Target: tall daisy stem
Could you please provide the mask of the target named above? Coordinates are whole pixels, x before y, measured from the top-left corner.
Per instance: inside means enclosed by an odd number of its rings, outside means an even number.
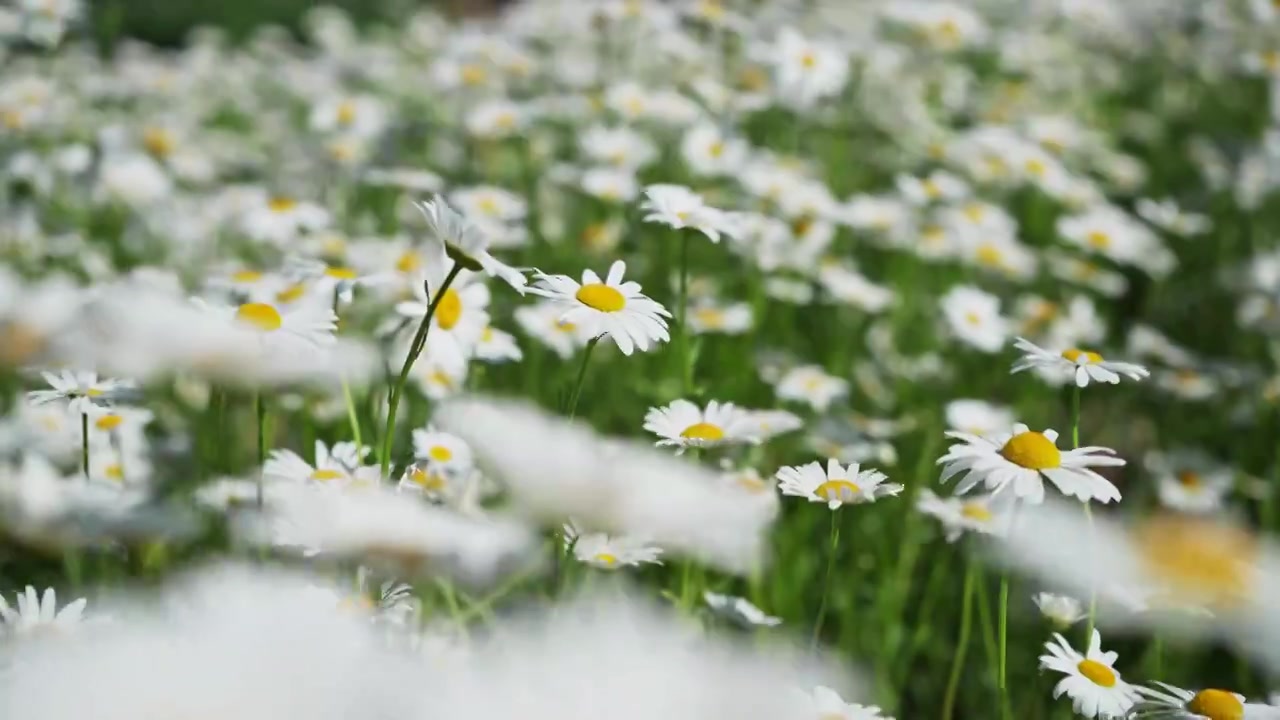
[[[1001,697],[1002,712],[1008,709],[1007,663],[1008,633],[1008,616],[1009,578],[1007,572],[1001,574],[999,595],[998,618],[998,686]]]
[[[680,255],[680,270],[677,309],[677,321],[679,328],[680,350],[679,356],[681,364],[680,375],[682,396],[687,394],[692,382],[692,374],[691,356],[689,344],[689,335],[686,322],[688,291],[689,250],[690,246],[689,231],[682,231],[680,235],[681,250]]]
[[[417,330],[403,364],[396,382],[390,389],[387,417],[380,460],[380,470],[383,478],[389,474],[398,408],[408,377],[413,365],[424,349],[431,322],[435,315],[439,304],[454,281],[463,268],[462,263],[455,263],[430,301],[428,308]]]
[[[266,403],[260,390],[254,394],[254,403],[256,422],[257,440],[256,438],[258,470],[256,500],[258,507],[262,507],[264,503],[264,469],[267,450],[266,413]]]
[[[597,336],[588,341],[585,347],[573,390],[568,401],[567,410],[568,417],[571,419],[575,418],[577,408],[588,367],[593,351],[599,341],[601,336]]]
[[[1077,450],[1080,446],[1079,437],[1081,394],[1080,385],[1074,385],[1072,391],[1071,415],[1072,433],[1072,448]],[[1088,614],[1086,623],[1085,642],[1086,647],[1091,640],[1095,624],[1096,616],[1097,596],[1096,587],[1090,586],[1090,592]],[[1083,504],[1084,513],[1092,534],[1093,522],[1091,507],[1087,499]]]
[[[573,550],[573,544],[564,542],[561,532],[557,529],[552,531],[551,538],[552,543],[551,550],[552,567],[551,572],[551,593],[558,593],[566,575],[564,566]],[[590,360],[594,349],[602,336],[597,336],[588,341],[585,347],[573,389],[566,406],[567,415],[572,420],[575,416]]]
[[[830,527],[830,538],[827,556],[827,563],[822,588],[821,598],[811,640],[811,647],[816,648],[819,641],[825,618],[827,609],[829,589],[839,540],[839,508],[829,511],[831,516]]]
[[[82,470],[87,481],[90,476],[90,455],[89,444],[88,417],[88,413],[81,413],[81,432],[82,446],[81,451]]]
[[[973,599],[977,577],[976,564],[968,560],[965,576],[962,599],[961,624],[950,673],[943,701],[942,720],[950,720],[953,715],[958,688],[966,660],[972,626],[973,606]]]

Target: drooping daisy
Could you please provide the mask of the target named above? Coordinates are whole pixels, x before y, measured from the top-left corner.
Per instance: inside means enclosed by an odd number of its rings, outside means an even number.
[[[1004,347],[1009,333],[1008,320],[1001,315],[998,298],[975,287],[967,286],[956,286],[940,299],[943,312],[953,335],[963,343],[988,353],[995,353]]]
[[[669,340],[666,318],[671,314],[661,305],[641,293],[641,286],[634,281],[622,282],[627,265],[619,259],[612,264],[604,281],[592,270],[584,270],[582,284],[565,275],[550,275],[540,272],[535,273],[539,284],[529,288],[529,292],[548,298],[560,306],[563,311],[558,321],[580,327],[592,337],[608,336],[626,356],[638,349],[646,352],[651,346]]]
[[[602,570],[614,570],[646,564],[661,564],[662,549],[653,545],[642,539],[624,536],[613,536],[603,533],[581,533],[571,524],[566,524],[562,530],[566,547],[572,547],[575,558],[583,563]]]
[[[1073,710],[1084,717],[1123,720],[1138,698],[1135,688],[1124,681],[1113,666],[1118,656],[1116,652],[1102,652],[1100,633],[1094,629],[1087,652],[1082,656],[1059,633],[1044,646],[1048,654],[1040,657],[1040,668],[1056,671],[1066,676],[1055,686],[1053,695],[1055,699],[1065,694],[1072,700]]]
[[[798,704],[804,709],[796,714],[798,718],[811,718],[815,720],[894,720],[889,716],[884,715],[878,706],[868,706],[852,703],[846,703],[836,691],[824,686],[817,686],[811,693],[798,691]]]
[[[1122,375],[1136,382],[1151,375],[1145,367],[1131,363],[1104,360],[1097,352],[1073,348],[1056,353],[1047,350],[1019,336],[1014,345],[1025,354],[1013,364],[1011,372],[1015,373],[1034,368],[1039,368],[1066,378],[1074,377],[1074,382],[1079,387],[1087,387],[1090,381],[1118,384]]]
[[[1280,708],[1261,703],[1247,703],[1244,695],[1227,690],[1208,688],[1197,691],[1179,688],[1156,680],[1154,685],[1159,687],[1134,686],[1141,698],[1134,707],[1133,718],[1150,718],[1158,720],[1266,720],[1280,717]]]
[[[23,593],[17,595],[16,608],[12,607],[0,595],[0,620],[4,620],[0,628],[4,635],[20,637],[48,630],[59,631],[68,631],[80,622],[88,600],[83,598],[77,599],[58,610],[56,592],[53,588],[47,588],[42,595],[38,595],[34,587],[28,585]]]
[[[705,591],[703,597],[709,608],[717,615],[743,627],[776,627],[782,623],[780,618],[769,615],[743,597],[736,597]]]
[[[672,446],[682,449],[690,447],[698,448],[734,444],[760,442],[754,433],[755,426],[749,413],[730,403],[710,401],[704,409],[685,399],[677,399],[665,407],[651,408],[646,415],[643,426],[645,430],[659,436],[658,446]]]
[[[825,502],[830,510],[834,510],[845,504],[871,503],[880,498],[898,495],[903,489],[902,485],[886,482],[887,476],[875,469],[861,470],[857,462],[844,467],[837,460],[829,459],[825,469],[817,460],[802,466],[790,466],[779,469],[776,475],[781,491],[784,495],[807,498],[811,502]]]
[[[972,399],[960,399],[949,402],[945,409],[946,420],[949,429],[982,437],[996,434],[1004,431],[1015,423],[1012,410],[1006,407],[992,404],[985,401]]]
[[[1033,596],[1033,601],[1037,606],[1044,617],[1060,630],[1064,630],[1072,625],[1085,618],[1086,614],[1080,601],[1072,597],[1044,592],[1040,592]]]
[[[713,242],[719,243],[722,233],[731,234],[728,219],[723,211],[706,205],[701,196],[684,186],[667,184],[648,185],[644,190],[645,198],[640,209],[645,212],[644,221],[661,223],[676,229],[690,228],[703,233]]]
[[[437,195],[431,200],[415,204],[427,221],[429,231],[435,240],[443,243],[450,258],[470,269],[482,270],[491,277],[498,277],[523,294],[527,279],[523,272],[499,261],[488,253],[489,239],[478,227],[449,205],[441,196]]]
[[[1192,449],[1166,453],[1151,452],[1145,460],[1146,467],[1156,476],[1158,493],[1161,504],[1173,510],[1196,513],[1211,513],[1220,509],[1234,485],[1234,472],[1230,467],[1214,460],[1204,453]]]
[[[985,438],[961,432],[949,431],[946,436],[962,442],[952,445],[937,464],[943,465],[942,482],[964,473],[957,487],[957,494],[965,494],[981,483],[994,494],[1004,491],[1012,492],[1015,497],[1037,504],[1044,501],[1044,487],[1042,478],[1046,478],[1065,494],[1085,502],[1096,499],[1104,503],[1120,500],[1120,490],[1090,467],[1117,467],[1126,464],[1123,459],[1114,457],[1114,450],[1092,446],[1063,451],[1056,447],[1057,432],[1050,429],[1040,432],[1031,430],[1024,424],[1015,424],[1011,432]]]
[[[956,542],[965,532],[974,532],[993,535],[1002,533],[1004,520],[1001,510],[997,507],[999,498],[992,496],[979,496],[968,498],[941,498],[928,488],[921,490],[917,502],[918,510],[937,519],[943,526],[947,542]]]
[[[412,434],[415,457],[427,464],[428,469],[441,472],[460,472],[469,471],[474,465],[474,459],[470,448],[465,441],[455,435],[440,431],[429,425],[423,429],[415,429]]]
[[[329,485],[336,487],[377,485],[381,473],[377,467],[363,465],[363,459],[371,452],[371,448],[350,442],[335,443],[331,448],[318,439],[315,443],[315,462],[314,466],[291,450],[272,450],[263,468],[263,475],[266,480],[294,483]]]
[[[776,383],[775,392],[780,399],[804,402],[819,412],[824,412],[837,399],[847,396],[850,388],[848,380],[829,375],[818,365],[806,365],[793,368],[785,373]]]

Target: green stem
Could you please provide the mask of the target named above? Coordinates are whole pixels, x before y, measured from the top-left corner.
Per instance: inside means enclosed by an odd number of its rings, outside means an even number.
[[[1081,393],[1081,388],[1076,384],[1072,391],[1071,417],[1072,431],[1072,449],[1080,448],[1079,437]],[[1090,590],[1089,605],[1084,643],[1086,648],[1091,641],[1096,619],[1097,596],[1096,587],[1091,585]],[[1091,536],[1093,532],[1093,520],[1090,503],[1087,499],[1083,504],[1084,513],[1088,523]]]
[[[349,385],[345,377],[342,381],[343,395],[353,439],[358,448],[363,447],[360,425],[352,393]]]
[[[977,578],[976,565],[968,561],[965,576],[962,603],[961,625],[950,674],[943,701],[942,720],[950,720],[953,715],[959,682],[964,669],[972,625],[973,607],[973,598]]]
[[[82,468],[86,480],[90,479],[90,455],[89,444],[88,417],[88,413],[82,413],[81,418],[82,454]]]
[[[1009,580],[1007,572],[1001,574],[998,614],[998,687],[1001,695],[1002,707],[1007,707],[1008,701],[1007,674],[1007,642],[1008,638],[1007,627],[1009,587]]]
[[[829,588],[839,539],[839,508],[830,511],[831,518],[830,525],[830,539],[827,556],[827,563],[822,588],[821,598],[811,640],[811,647],[816,648],[818,643],[825,618],[827,609]]]
[[[677,322],[679,330],[680,350],[679,356],[681,365],[680,373],[682,396],[687,394],[692,382],[692,369],[690,361],[689,335],[686,323],[686,317],[688,293],[688,265],[690,241],[689,237],[690,233],[686,230],[680,233],[681,250],[680,255],[680,267],[679,286],[677,306]]]
[[[576,379],[574,388],[571,394],[567,407],[567,413],[570,420],[575,417],[578,404],[587,371],[588,365],[594,349],[598,343],[601,336],[594,337],[586,344]]]
[[[410,371],[414,363],[424,349],[431,322],[443,297],[463,268],[461,263],[455,262],[453,266],[429,303],[427,311],[421,322],[409,349],[395,384],[391,387],[388,404],[388,414],[384,433],[380,464],[381,476],[385,477],[389,474],[397,413],[401,397]]]
[[[258,507],[262,507],[264,503],[264,470],[267,451],[266,424],[266,404],[260,389],[254,397],[257,437],[257,453],[258,469],[257,492],[256,500]]]

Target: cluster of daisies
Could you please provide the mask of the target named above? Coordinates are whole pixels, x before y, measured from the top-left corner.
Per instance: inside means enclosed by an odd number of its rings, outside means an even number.
[[[125,41],[100,54],[83,0],[20,0],[0,8],[0,532],[8,548],[0,575],[0,717],[406,717],[615,714],[878,720],[906,707],[1035,716],[1050,702],[1023,680],[1043,671],[1082,717],[1236,720],[1280,715],[1237,691],[1166,684],[1164,638],[1210,638],[1271,672],[1280,666],[1280,555],[1265,532],[1277,529],[1274,421],[1280,396],[1280,254],[1270,244],[1268,201],[1280,185],[1280,9],[1270,1],[952,0],[523,0],[492,17],[459,22],[427,8],[367,29],[332,7],[309,11],[299,40],[267,27],[243,42],[203,28],[176,50]],[[1152,682],[1126,683],[1098,628],[1147,632]],[[994,682],[972,684],[967,652],[975,616],[990,628]],[[935,693],[910,677],[939,636],[951,647]],[[874,690],[818,654],[820,646],[877,666]],[[932,613],[937,597],[959,596],[959,615]],[[157,581],[135,595],[114,586],[128,576]],[[50,691],[51,672],[74,681],[77,694]],[[1022,618],[1031,602],[1059,633]],[[687,615],[715,631],[689,637]]]

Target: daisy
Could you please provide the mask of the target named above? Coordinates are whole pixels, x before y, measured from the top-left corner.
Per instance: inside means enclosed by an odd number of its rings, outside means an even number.
[[[818,365],[807,365],[794,368],[786,372],[776,383],[775,392],[780,399],[798,401],[808,403],[814,410],[825,412],[836,399],[846,397],[851,386],[847,380],[829,375]]]
[[[1040,592],[1033,596],[1033,600],[1043,616],[1052,622],[1054,626],[1061,630],[1065,629],[1085,618],[1086,614],[1080,601],[1072,597],[1044,592]]]
[[[655,444],[659,446],[674,446],[682,450],[690,447],[699,448],[742,443],[758,444],[759,440],[754,434],[754,424],[749,413],[730,403],[710,401],[704,410],[686,399],[677,399],[665,407],[652,408],[647,412],[644,422],[644,429],[662,438]]]
[[[512,362],[518,362],[523,358],[523,354],[513,335],[490,325],[484,328],[474,348],[474,354],[477,360],[491,363]]]
[[[68,631],[81,622],[83,611],[88,601],[82,597],[64,606],[60,611],[57,607],[56,591],[52,588],[47,588],[39,597],[34,587],[28,585],[23,593],[17,595],[16,609],[12,607],[0,595],[0,618],[4,621],[0,628],[6,634],[12,636],[22,636],[47,630],[60,631]]]
[[[576,559],[583,563],[599,569],[614,570],[624,567],[633,567],[642,564],[662,564],[660,557],[663,550],[641,539],[625,536],[613,536],[603,533],[581,533],[571,524],[566,524],[562,530],[566,549],[571,548]]]
[[[748,331],[753,323],[753,315],[750,305],[744,302],[723,305],[710,300],[701,300],[693,303],[688,310],[688,322],[690,330],[695,334],[707,334],[718,333],[728,335],[739,335]]]
[[[546,301],[516,308],[514,315],[517,323],[525,333],[549,348],[562,359],[569,359],[592,338],[581,326],[562,320],[563,308],[557,303]]]
[[[799,692],[801,705],[805,708],[802,715],[798,714],[797,717],[813,718],[817,720],[894,720],[890,717],[883,715],[879,707],[848,703],[835,691],[825,686],[817,686],[811,693]]]
[[[642,220],[646,222],[657,222],[676,229],[690,228],[703,233],[713,242],[719,243],[722,233],[730,234],[728,220],[724,212],[706,205],[702,197],[685,186],[666,184],[648,185],[644,190],[645,199],[639,208],[647,213]]]
[[[1059,353],[1050,352],[1019,336],[1014,345],[1025,354],[1013,364],[1011,372],[1016,373],[1032,368],[1043,369],[1051,374],[1072,377],[1079,388],[1087,387],[1090,381],[1118,384],[1122,375],[1136,381],[1148,377],[1151,373],[1144,367],[1131,363],[1104,360],[1102,356],[1096,352],[1074,348],[1069,348]]]
[[[1048,654],[1040,657],[1040,667],[1061,673],[1066,676],[1055,686],[1053,695],[1055,699],[1066,693],[1071,698],[1074,712],[1085,717],[1121,720],[1125,717],[1138,698],[1135,688],[1124,681],[1113,666],[1118,656],[1115,652],[1102,652],[1100,633],[1094,629],[1087,652],[1083,655],[1074,650],[1060,633],[1045,645]]]
[[[493,186],[476,186],[452,192],[449,197],[450,204],[458,209],[465,218],[511,223],[524,221],[527,211],[527,204],[521,197],[504,189]]]
[[[443,360],[431,350],[433,346],[428,342],[426,351],[415,364],[411,371],[411,376],[424,396],[432,400],[444,399],[460,392],[465,384],[468,374],[468,364]]]
[[[438,357],[453,363],[465,363],[472,355],[490,321],[490,316],[487,310],[491,299],[489,288],[476,273],[456,268],[455,261],[442,259],[444,263],[437,263],[434,270],[426,270],[422,280],[413,285],[414,299],[398,303],[394,308],[398,315],[409,320],[404,326],[406,330],[416,330],[428,313],[432,302],[436,303],[436,310],[431,319],[428,342]],[[446,276],[456,270],[456,274],[452,283],[440,293]]]
[[[747,412],[749,421],[753,428],[752,435],[762,442],[777,436],[797,430],[803,427],[803,421],[797,414],[784,410],[751,410]]]
[[[469,269],[482,270],[491,277],[498,277],[523,294],[527,279],[521,271],[497,260],[487,250],[490,240],[480,229],[448,204],[443,197],[437,195],[431,200],[415,204],[426,220],[430,232],[435,240],[443,243],[450,258]]]
[[[1014,414],[1008,407],[992,404],[985,401],[972,399],[960,399],[949,402],[945,409],[946,421],[949,429],[981,437],[998,434],[1014,424]]]
[[[1009,332],[1008,321],[1000,313],[998,298],[975,287],[969,286],[955,286],[940,299],[944,315],[954,336],[965,344],[988,353],[995,353],[1004,347]]]
[[[781,624],[781,619],[767,614],[746,599],[705,591],[703,597],[707,605],[715,614],[741,626],[748,627],[775,627]]]
[[[633,201],[638,195],[640,191],[639,183],[632,171],[624,168],[594,168],[584,171],[579,181],[580,188],[587,194],[605,201],[615,203]]]
[[[661,305],[641,293],[641,286],[634,281],[622,282],[627,265],[619,259],[612,264],[606,279],[602,281],[593,270],[584,270],[582,284],[565,275],[549,275],[537,271],[538,284],[528,291],[550,299],[563,309],[558,321],[582,327],[584,332],[593,337],[608,336],[625,355],[631,355],[635,349],[646,351],[653,345],[670,340],[666,319],[671,314]]]
[[[1154,226],[1181,237],[1188,237],[1205,233],[1211,229],[1212,223],[1207,216],[1182,211],[1173,200],[1159,201],[1143,198],[1136,202],[1136,210],[1138,215]]]
[[[921,206],[937,202],[951,202],[961,200],[969,194],[969,187],[963,180],[949,173],[941,171],[935,171],[925,178],[919,178],[909,175],[899,175],[896,179],[897,188],[904,198],[913,205]]]
[[[380,479],[379,468],[363,465],[363,459],[371,452],[371,448],[350,442],[335,443],[331,448],[322,441],[315,440],[315,462],[313,466],[292,450],[273,450],[263,466],[264,480],[306,484],[332,485],[336,487],[376,485]]]
[[[835,510],[845,504],[855,504],[870,503],[882,497],[897,496],[903,489],[902,485],[885,482],[887,478],[884,474],[874,469],[860,470],[858,463],[853,463],[845,467],[834,459],[828,459],[825,471],[819,462],[815,461],[803,466],[790,466],[781,468],[775,476],[784,495],[807,498],[811,502],[822,502],[827,504],[829,509]]]
[[[471,470],[474,465],[474,459],[470,448],[465,441],[455,435],[437,430],[429,425],[424,429],[415,429],[412,434],[415,457],[426,464],[428,470],[436,472],[459,473]]]
[[[941,480],[945,481],[963,473],[956,494],[965,494],[980,483],[995,494],[1009,489],[1015,497],[1037,504],[1044,501],[1043,479],[1047,479],[1065,494],[1085,502],[1095,499],[1105,503],[1120,500],[1120,493],[1112,483],[1094,471],[1091,467],[1117,467],[1125,464],[1124,460],[1114,457],[1114,451],[1103,447],[1087,447],[1063,451],[1056,446],[1057,432],[1048,428],[1042,432],[1033,431],[1023,424],[1015,424],[1010,432],[986,438],[950,430],[945,436],[958,440],[938,462],[943,468]]]
[[[1261,720],[1280,717],[1280,709],[1264,703],[1246,703],[1244,695],[1227,690],[1207,688],[1198,691],[1183,689],[1156,680],[1153,687],[1135,686],[1136,690],[1142,697],[1134,708],[1133,717],[1166,720]]]
[[[1203,452],[1190,450],[1167,453],[1152,452],[1146,459],[1147,468],[1156,476],[1158,496],[1162,505],[1176,511],[1194,513],[1212,513],[1220,510],[1235,484],[1234,472],[1230,467],[1215,461]]]
[[[943,525],[947,542],[952,543],[956,541],[966,532],[975,532],[985,534],[1001,534],[1003,525],[999,510],[995,507],[998,499],[994,496],[981,496],[963,499],[955,497],[943,499],[927,488],[920,491],[916,506],[919,511],[935,518]]]
[[[250,238],[282,246],[302,235],[319,231],[327,227],[331,221],[331,214],[319,205],[284,195],[269,196],[264,194],[246,211],[242,223],[242,230]]]
[[[1158,371],[1154,379],[1155,386],[1181,399],[1191,401],[1205,401],[1218,395],[1221,388],[1221,383],[1211,375],[1189,368],[1183,368],[1176,370],[1168,370]]]
[[[235,327],[260,336],[263,347],[285,351],[304,351],[334,343],[337,326],[337,317],[328,303],[311,300],[293,303],[287,302],[247,302],[234,307],[207,304],[197,299],[197,306],[229,322]]]
[[[99,378],[96,372],[88,371],[74,371],[64,369],[57,373],[41,372],[42,376],[52,389],[31,391],[26,394],[32,404],[40,405],[60,400],[67,400],[71,411],[77,413],[89,413],[90,405],[115,402],[136,388],[136,384],[131,381],[105,378]]]
[[[721,128],[711,123],[702,123],[691,128],[685,133],[681,145],[681,153],[687,167],[695,174],[701,176],[725,176],[735,174],[747,160],[749,146],[745,141],[727,135]]]
[[[775,85],[783,94],[783,99],[797,109],[811,108],[821,99],[837,96],[849,80],[849,58],[839,46],[810,39],[791,27],[784,27],[778,34],[769,57],[775,73]]]

